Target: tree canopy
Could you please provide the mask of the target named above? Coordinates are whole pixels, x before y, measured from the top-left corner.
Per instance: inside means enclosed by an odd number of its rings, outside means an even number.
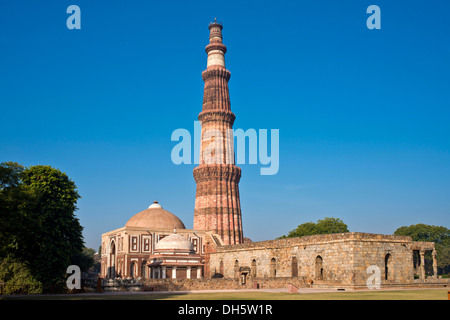
[[[340,218],[327,217],[322,220],[318,220],[316,223],[312,222],[307,222],[300,225],[295,229],[291,231],[286,235],[279,237],[279,239],[286,238],[296,237],[300,237],[312,235],[325,234],[340,233],[349,232],[348,227]]]
[[[5,162],[0,164],[0,258],[4,259],[8,257],[20,264],[21,268],[27,267],[32,278],[42,284],[44,292],[54,290],[59,285],[64,284],[65,272],[68,266],[86,260],[83,253],[84,243],[82,233],[83,228],[75,214],[77,201],[80,197],[75,184],[66,174],[57,169],[48,166],[38,165],[27,168],[14,162]]]
[[[395,235],[407,236],[411,236],[413,241],[420,241],[435,242],[436,254],[438,266],[438,274],[446,274],[450,273],[450,229],[442,226],[438,226],[422,224],[414,224],[416,225],[403,226],[394,231]]]

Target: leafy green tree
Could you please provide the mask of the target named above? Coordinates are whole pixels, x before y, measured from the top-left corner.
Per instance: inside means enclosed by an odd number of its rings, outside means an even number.
[[[35,241],[40,245],[34,253],[33,264],[33,272],[38,280],[42,283],[45,291],[53,291],[64,283],[66,268],[76,260],[75,257],[82,252],[84,245],[82,234],[83,229],[74,213],[77,210],[76,203],[80,197],[74,182],[70,180],[66,174],[49,166],[38,165],[27,168],[21,173],[21,177],[24,184],[32,189],[39,197],[38,203],[35,212],[36,223],[40,226],[39,234],[35,234]]]
[[[40,283],[43,291],[48,292],[58,288],[64,288],[67,267],[72,264],[80,263],[80,268],[89,268],[93,262],[90,252],[83,253],[84,244],[82,234],[82,227],[75,215],[77,201],[80,197],[74,182],[70,180],[66,174],[49,166],[32,166],[28,168],[13,162],[2,162],[0,166],[0,261],[14,261],[17,270],[31,279]],[[14,278],[4,276],[9,281]],[[2,268],[6,271],[4,263]],[[9,270],[4,274],[10,274]]]
[[[2,282],[2,294],[14,294],[21,293],[26,294],[42,292],[42,287],[40,283],[30,272],[31,269],[27,261],[32,255],[36,246],[33,236],[39,232],[33,214],[35,208],[36,208],[38,196],[30,187],[26,186],[21,183],[21,174],[26,168],[18,163],[10,162],[4,162],[0,164],[0,282]]]
[[[316,223],[312,222],[307,222],[300,225],[295,229],[291,231],[286,235],[279,237],[279,239],[285,238],[298,237],[321,234],[325,234],[340,233],[349,232],[348,227],[341,219],[337,218],[331,218],[327,217],[322,220],[318,220]]]
[[[35,211],[38,203],[39,195],[28,186],[24,185],[21,181],[21,175],[25,169],[23,166],[13,162],[5,162],[0,164],[0,259],[10,255],[19,259],[26,261],[32,257],[37,245],[35,237],[39,232],[40,228],[36,222]]]
[[[24,171],[25,167],[17,163],[13,162],[2,162],[0,165],[0,190],[2,190],[6,188],[18,186],[20,182],[20,176],[23,171]]]
[[[413,241],[418,241],[435,242],[436,254],[438,266],[438,274],[450,274],[450,229],[442,226],[438,226],[422,224],[415,224],[417,225],[403,226],[394,231],[395,235],[407,236],[411,236]],[[426,265],[431,265],[430,258],[426,256]]]

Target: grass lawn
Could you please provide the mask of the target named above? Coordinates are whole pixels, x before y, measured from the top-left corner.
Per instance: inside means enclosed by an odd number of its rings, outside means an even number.
[[[164,293],[158,294],[152,293],[106,295],[107,294],[84,295],[80,294],[76,295],[65,295],[49,296],[43,295],[20,297],[9,296],[0,298],[7,300],[11,299],[42,300],[448,300],[447,289],[423,289],[421,290],[372,291],[340,292],[316,293],[305,293],[297,294],[281,293],[259,292],[238,292],[196,293]]]
[[[366,292],[341,292],[319,293],[304,293],[300,294],[278,293],[257,292],[229,293],[192,293],[185,295],[181,295],[164,297],[163,299],[170,300],[447,300],[447,290],[434,290],[410,290],[388,291],[380,291],[376,292],[370,291]]]

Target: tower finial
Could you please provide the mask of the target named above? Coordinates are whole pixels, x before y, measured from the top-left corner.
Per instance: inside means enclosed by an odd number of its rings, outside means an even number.
[[[216,27],[220,28],[221,31],[222,29],[222,23],[219,21],[217,21],[217,17],[213,19],[215,20],[210,22],[209,21],[209,25],[210,29],[212,27]]]

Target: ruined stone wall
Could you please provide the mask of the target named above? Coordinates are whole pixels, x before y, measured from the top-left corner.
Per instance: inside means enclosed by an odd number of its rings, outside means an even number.
[[[287,277],[291,277],[296,275],[304,278],[308,281],[323,280],[334,282],[340,282],[349,283],[353,281],[353,252],[350,246],[341,245],[343,243],[310,244],[300,245],[298,242],[288,246],[285,240],[284,246],[277,243],[276,247],[268,246],[255,247],[254,245],[247,249],[243,248],[236,250],[228,249],[211,255],[210,263],[212,275],[217,274],[222,274],[226,278],[238,278],[244,269],[250,269],[249,278],[256,272],[256,277],[268,278]],[[316,259],[322,259],[322,268],[316,267]],[[295,264],[295,258],[297,261],[297,267]],[[281,241],[274,240],[276,243]]]
[[[248,278],[257,277],[267,278],[288,277],[302,277],[306,282],[318,285],[366,286],[367,278],[373,274],[367,272],[367,268],[372,265],[379,267],[382,283],[384,285],[413,282],[413,267],[411,247],[413,243],[410,237],[359,233],[343,233],[339,234],[322,235],[257,242],[232,246],[220,246],[216,248],[216,252],[210,255],[210,276],[222,275],[226,278],[235,279],[241,277],[243,272],[248,272]]]
[[[412,252],[410,249],[410,243],[379,241],[375,242],[367,241],[361,241],[353,243],[354,253],[355,285],[365,285],[368,277],[371,275],[367,273],[367,268],[372,265],[376,266],[380,268],[382,285],[396,284],[401,283],[409,283],[413,281],[414,277],[414,272]]]

